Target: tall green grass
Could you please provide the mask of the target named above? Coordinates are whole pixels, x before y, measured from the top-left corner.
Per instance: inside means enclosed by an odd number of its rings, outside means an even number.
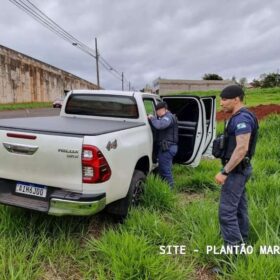
[[[216,171],[220,168],[220,164],[219,160],[214,160],[204,159],[198,167],[194,168],[179,165],[175,165],[174,168],[175,186],[178,191],[191,193],[194,192],[202,192],[207,189],[212,189],[213,191],[217,187],[213,180],[213,176],[214,176]]]
[[[280,116],[271,116],[260,122],[260,135],[255,157],[253,161],[254,173],[247,185],[247,192],[249,201],[250,233],[249,243],[255,248],[253,255],[239,256],[235,259],[220,255],[206,254],[206,245],[221,247],[222,241],[219,232],[218,214],[219,188],[214,182],[214,177],[220,168],[220,161],[204,159],[199,167],[192,169],[185,166],[174,166],[175,190],[171,191],[165,182],[153,175],[147,179],[146,190],[139,207],[131,210],[124,224],[114,224],[108,215],[102,213],[93,217],[83,218],[72,217],[59,218],[5,206],[0,206],[0,279],[144,279],[197,279],[196,270],[203,267],[207,271],[215,265],[221,266],[224,274],[218,277],[222,279],[280,279],[280,268],[279,255],[260,255],[258,251],[261,245],[280,245],[280,227],[279,211],[280,201],[280,163],[279,158]],[[186,253],[182,254],[160,255],[160,246],[181,245],[186,246]]]
[[[99,267],[99,271],[96,271],[95,267],[89,267],[88,271],[85,275],[85,279],[91,279],[95,277],[98,279],[114,279],[118,280],[127,279],[184,279],[190,271],[189,267],[182,266],[178,261],[163,255],[159,255],[159,251],[157,246],[150,244],[144,235],[136,235],[133,231],[121,230],[117,231],[109,230],[100,240],[92,239],[87,243],[88,258],[95,258],[95,261],[103,265]]]
[[[161,211],[166,211],[170,210],[174,208],[176,202],[176,198],[172,191],[170,191],[170,189],[167,183],[162,181],[159,177],[154,175],[150,175],[147,179],[146,184],[146,186],[144,194],[142,198],[142,201],[143,205],[151,209],[155,209]]]

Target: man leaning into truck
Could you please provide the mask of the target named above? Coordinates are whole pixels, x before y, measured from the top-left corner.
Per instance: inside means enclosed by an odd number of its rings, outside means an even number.
[[[156,106],[156,111],[157,117],[150,115],[148,117],[152,126],[157,130],[157,134],[156,141],[158,153],[157,155],[158,159],[159,169],[159,173],[162,178],[167,181],[171,189],[174,187],[174,183],[172,173],[172,165],[173,159],[177,152],[178,148],[178,129],[177,118],[168,110],[166,102],[159,102]]]

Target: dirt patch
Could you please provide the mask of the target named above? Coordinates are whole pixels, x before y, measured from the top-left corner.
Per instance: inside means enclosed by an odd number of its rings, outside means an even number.
[[[51,261],[49,264],[45,265],[44,274],[41,279],[44,280],[79,280],[83,279],[83,278],[79,271],[78,267],[74,267],[76,266],[72,264],[72,260],[69,260],[69,264],[68,262],[64,272],[63,270],[60,266],[56,266],[56,265],[51,263]]]
[[[104,233],[107,229],[113,229],[117,228],[118,224],[111,216],[103,211],[86,219],[87,227],[87,229],[84,237],[80,239],[80,246],[83,247],[87,244],[89,239],[100,239]]]
[[[191,193],[181,192],[177,194],[178,196],[180,205],[183,207],[188,204],[198,200],[201,200],[205,198],[205,194],[203,193]]]
[[[205,268],[200,268],[196,270],[195,277],[196,280],[213,280],[217,279],[216,275],[213,274],[209,269]]]
[[[258,120],[262,119],[267,116],[274,113],[275,114],[280,114],[280,105],[272,104],[268,104],[270,105],[260,105],[253,107],[247,108],[251,111],[255,113],[258,119]],[[218,121],[224,120],[229,118],[230,116],[230,114],[225,113],[221,111],[219,113],[218,111],[216,117]]]

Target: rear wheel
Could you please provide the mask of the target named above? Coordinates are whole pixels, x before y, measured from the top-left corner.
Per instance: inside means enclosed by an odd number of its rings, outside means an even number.
[[[139,204],[141,197],[144,191],[144,184],[146,177],[146,176],[142,171],[136,170],[135,169],[133,176],[128,194],[132,195],[131,196],[130,206],[135,206]]]
[[[144,190],[144,184],[146,177],[146,176],[143,172],[139,170],[135,170],[133,174],[133,175],[127,195],[127,196],[122,199],[118,200],[107,206],[107,211],[121,219],[125,218],[127,216],[129,208],[133,206],[135,206],[139,204],[141,196]]]

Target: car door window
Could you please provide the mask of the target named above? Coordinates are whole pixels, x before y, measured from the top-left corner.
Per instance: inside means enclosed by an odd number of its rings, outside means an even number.
[[[148,115],[150,114],[155,115],[155,103],[154,99],[148,98],[144,98],[143,100],[147,116]]]

